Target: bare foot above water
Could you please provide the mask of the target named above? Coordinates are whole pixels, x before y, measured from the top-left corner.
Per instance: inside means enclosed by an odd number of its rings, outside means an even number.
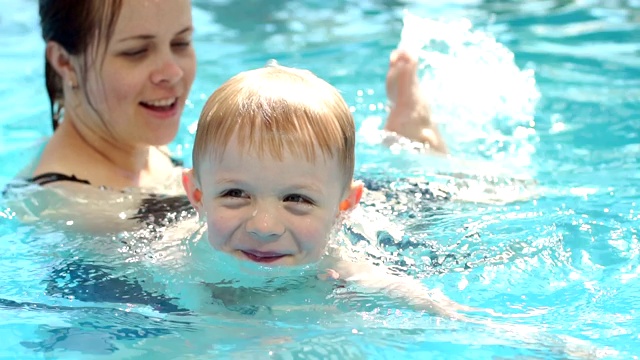
[[[386,80],[386,87],[387,95],[390,101],[390,111],[385,126],[385,130],[396,133],[409,139],[427,144],[436,152],[447,153],[446,146],[435,123],[431,121],[431,114],[429,106],[420,86],[420,81],[417,76],[418,60],[404,50],[394,50],[390,56],[389,69]]]

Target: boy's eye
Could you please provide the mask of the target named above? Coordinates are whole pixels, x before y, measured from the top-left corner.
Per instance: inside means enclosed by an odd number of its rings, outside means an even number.
[[[284,197],[283,201],[285,202],[289,202],[301,204],[306,204],[313,205],[314,203],[311,199],[305,196],[298,194],[289,194]]]
[[[237,198],[247,198],[248,196],[246,192],[240,189],[228,189],[221,193],[222,197]]]

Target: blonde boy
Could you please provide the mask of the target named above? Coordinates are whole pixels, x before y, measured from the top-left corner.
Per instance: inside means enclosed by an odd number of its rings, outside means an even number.
[[[201,217],[207,218],[209,242],[215,249],[229,253],[241,259],[271,265],[297,265],[318,261],[325,252],[331,231],[340,217],[340,213],[351,209],[359,203],[363,185],[352,182],[354,170],[355,127],[352,115],[346,103],[335,88],[307,71],[277,66],[270,66],[238,74],[229,80],[213,93],[203,109],[196,135],[193,153],[193,169],[184,176],[184,187],[191,202]]]
[[[455,310],[471,310],[449,300],[440,294],[429,291],[418,281],[389,274],[386,269],[363,262],[355,263],[331,254],[326,255],[332,231],[342,218],[341,214],[358,206],[363,190],[362,184],[353,181],[355,150],[355,127],[353,117],[345,101],[334,87],[307,71],[278,66],[269,66],[237,74],[214,92],[205,105],[198,125],[193,153],[193,169],[185,172],[183,184],[190,201],[207,224],[208,240],[215,249],[233,255],[239,259],[269,266],[321,263],[328,278],[339,279],[386,292],[391,296],[404,299],[412,306],[440,315],[459,317]]]

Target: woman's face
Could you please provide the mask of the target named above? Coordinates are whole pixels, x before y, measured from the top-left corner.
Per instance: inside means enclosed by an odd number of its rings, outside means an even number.
[[[195,75],[196,63],[192,40],[193,31],[190,0],[124,0],[111,39],[98,39],[87,55],[87,74],[84,84],[87,98],[83,98],[85,112],[76,118],[87,118],[85,125],[99,127],[111,141],[132,146],[164,145],[172,141],[178,130],[180,118]]]

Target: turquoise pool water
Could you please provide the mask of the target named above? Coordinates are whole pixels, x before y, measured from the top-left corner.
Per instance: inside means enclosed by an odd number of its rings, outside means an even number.
[[[218,312],[187,315],[166,311],[173,302],[153,291],[155,306],[141,305],[132,294],[118,294],[129,285],[115,281],[136,271],[135,267],[104,254],[122,248],[96,237],[69,237],[49,223],[38,227],[19,224],[9,207],[0,202],[0,334],[5,340],[0,347],[1,358],[278,358],[354,359],[358,358],[491,359],[527,357],[545,359],[575,358],[560,351],[566,336],[618,351],[612,358],[629,359],[640,354],[640,280],[639,208],[640,160],[640,3],[632,1],[599,2],[531,1],[472,1],[408,3],[400,1],[200,1],[193,2],[199,69],[181,131],[172,148],[189,163],[192,126],[207,95],[233,73],[258,66],[273,58],[286,65],[306,67],[337,86],[353,109],[359,129],[358,168],[360,175],[385,171],[393,174],[429,177],[440,171],[474,172],[495,163],[506,173],[535,177],[540,194],[536,199],[505,205],[454,203],[425,213],[399,213],[391,218],[422,244],[399,252],[404,269],[458,302],[508,313],[535,313],[534,317],[494,320],[496,327],[441,320],[364,297],[357,302],[307,295],[312,299],[350,308],[337,314],[314,309],[277,313]],[[39,36],[36,1],[2,1],[0,20],[0,103],[5,110],[0,118],[0,185],[4,185],[32,158],[41,140],[50,134],[48,103],[42,80],[44,48]],[[402,40],[403,45],[423,48],[423,79],[456,159],[448,164],[406,150],[381,148],[372,129],[384,115],[384,81],[388,53]],[[75,296],[51,295],[50,274],[58,270],[63,278],[81,267],[90,279]],[[147,280],[181,284],[202,280],[195,270],[180,269],[167,258],[168,270]],[[207,255],[205,248],[179,245],[175,247],[198,263]],[[86,241],[104,241],[103,253],[89,255],[77,249]],[[404,9],[417,16],[440,19],[434,23],[409,17],[403,30]],[[76,295],[83,293],[102,293],[102,301]],[[108,264],[113,277],[99,276]],[[172,253],[171,243],[157,253]],[[533,336],[527,330],[532,326],[541,333]]]

